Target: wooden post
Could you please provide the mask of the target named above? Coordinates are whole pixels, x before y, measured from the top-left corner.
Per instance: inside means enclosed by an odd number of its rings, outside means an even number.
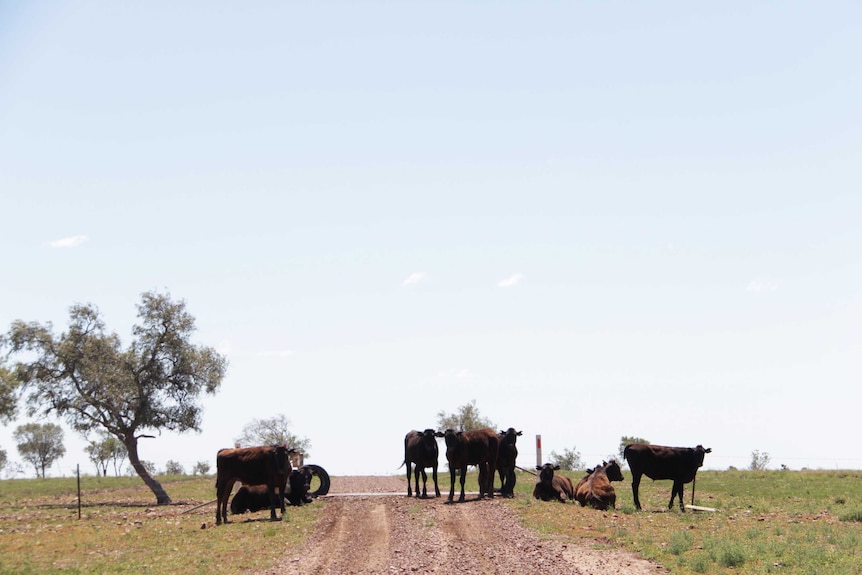
[[[77,481],[77,488],[78,510],[78,519],[81,520],[81,492],[80,471],[80,467],[79,463],[76,467]]]

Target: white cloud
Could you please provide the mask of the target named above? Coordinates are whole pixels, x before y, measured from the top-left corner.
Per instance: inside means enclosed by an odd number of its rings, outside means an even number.
[[[402,282],[402,286],[406,287],[418,284],[426,280],[428,276],[426,272],[415,272],[409,276]]]
[[[48,245],[53,248],[73,248],[81,245],[89,240],[88,236],[84,235],[77,235],[48,242]]]
[[[774,281],[768,280],[752,280],[746,288],[746,291],[755,293],[772,292],[776,291],[778,289],[778,285]]]
[[[504,288],[512,287],[518,284],[525,276],[521,273],[516,273],[511,276],[498,282],[498,286]]]

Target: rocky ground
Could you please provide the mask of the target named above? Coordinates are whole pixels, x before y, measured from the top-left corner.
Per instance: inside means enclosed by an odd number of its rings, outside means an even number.
[[[522,573],[556,575],[570,574],[637,575],[664,573],[663,569],[630,553],[614,550],[597,550],[580,544],[542,539],[534,532],[521,526],[513,512],[499,498],[479,500],[469,494],[465,503],[447,504],[447,492],[441,498],[419,499],[406,497],[406,479],[399,477],[334,477],[323,516],[302,550],[287,554],[280,565],[266,571],[266,575],[317,575],[423,573],[465,573],[482,575]]]

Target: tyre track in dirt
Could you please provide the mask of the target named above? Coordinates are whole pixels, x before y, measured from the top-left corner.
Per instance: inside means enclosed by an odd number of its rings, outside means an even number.
[[[323,515],[301,549],[290,549],[281,563],[265,571],[265,575],[379,575],[399,573],[506,575],[513,573],[528,573],[540,575],[586,575],[597,574],[646,575],[666,572],[657,566],[630,553],[614,550],[598,550],[575,544],[540,538],[535,532],[522,527],[515,513],[500,499],[470,500],[463,503],[448,504],[445,498],[418,499],[407,497],[403,495],[364,495],[325,498]],[[404,487],[402,478],[381,477],[376,491],[394,491],[393,486]],[[334,479],[334,493],[339,492]]]

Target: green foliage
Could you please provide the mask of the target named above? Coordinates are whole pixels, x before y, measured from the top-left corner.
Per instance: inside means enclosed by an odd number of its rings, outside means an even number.
[[[488,419],[481,416],[476,405],[475,399],[458,408],[457,413],[446,414],[442,409],[437,415],[438,421],[438,429],[442,431],[448,429],[452,429],[458,431],[468,431],[486,428],[496,428],[496,425]]]
[[[115,476],[119,474],[120,465],[127,455],[127,451],[124,445],[115,437],[109,435],[103,431],[99,431],[99,440],[91,440],[85,449],[89,459],[96,467],[98,473],[106,476],[109,463],[113,463],[114,472]]]
[[[578,470],[582,470],[587,468],[581,458],[581,455],[574,446],[572,449],[564,449],[563,454],[559,455],[555,451],[551,451],[550,456],[550,464],[559,465],[560,469],[569,471]]]
[[[185,471],[182,465],[178,462],[174,460],[169,460],[166,462],[165,475],[184,475]]]
[[[0,471],[2,471],[5,467],[8,461],[8,459],[7,452],[1,448],[0,449]]]
[[[122,441],[132,467],[155,494],[159,504],[170,503],[170,498],[139,460],[138,440],[150,431],[168,430],[180,432],[200,429],[201,406],[197,399],[203,393],[215,394],[225,374],[226,360],[211,348],[193,345],[190,340],[195,328],[194,319],[186,310],[185,302],[173,302],[169,295],[148,292],[143,294],[138,309],[139,323],[132,328],[133,342],[124,350],[118,335],[107,331],[98,311],[92,304],[71,306],[68,331],[58,336],[54,335],[51,324],[26,323],[19,320],[12,323],[7,340],[12,353],[23,353],[28,360],[16,363],[15,374],[27,393],[29,415],[55,413],[65,419],[73,429],[86,434],[93,430],[103,430]]]
[[[194,466],[192,470],[193,475],[205,475],[209,474],[211,467],[210,463],[203,461],[198,461]]]
[[[290,420],[283,413],[268,419],[256,419],[244,426],[240,436],[236,439],[237,443],[244,447],[266,445],[280,445],[284,444],[299,451],[308,456],[311,443],[308,438],[299,437],[290,432]]]
[[[858,510],[853,510],[853,511],[841,514],[839,517],[841,521],[850,522],[862,522],[862,509]]]
[[[41,424],[37,423],[28,423],[18,426],[14,432],[13,437],[17,444],[17,449],[23,460],[34,466],[37,477],[45,478],[46,471],[54,462],[65,454],[65,448],[63,444],[64,433],[61,427],[52,423]]]
[[[17,409],[17,398],[16,393],[19,383],[14,372],[6,368],[3,362],[2,353],[2,342],[0,342],[0,423],[9,423],[14,419]]]

